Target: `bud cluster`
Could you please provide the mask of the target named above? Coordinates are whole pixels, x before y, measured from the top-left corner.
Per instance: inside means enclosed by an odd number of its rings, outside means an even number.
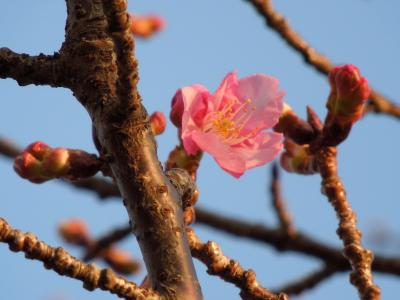
[[[14,162],[14,170],[22,177],[34,183],[42,183],[54,178],[61,178],[61,177],[73,180],[92,176],[100,170],[103,163],[94,155],[80,150],[61,148],[62,147],[52,148],[43,142],[39,141],[31,144],[19,155],[16,158]]]

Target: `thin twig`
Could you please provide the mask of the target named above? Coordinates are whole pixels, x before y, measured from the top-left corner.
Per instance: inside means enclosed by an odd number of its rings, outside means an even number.
[[[92,242],[92,246],[88,247],[83,259],[84,261],[88,261],[96,257],[105,249],[109,247],[116,242],[120,241],[126,237],[131,234],[131,229],[129,225],[128,225],[118,228],[117,228],[111,231],[102,237]]]
[[[296,280],[273,290],[277,291],[281,291],[289,295],[296,295],[300,294],[306,290],[313,288],[323,281],[329,278],[337,272],[344,271],[344,270],[339,269],[335,266],[331,265],[325,265],[319,269]]]
[[[122,298],[129,299],[146,299],[150,300],[163,299],[156,292],[138,287],[138,286],[117,275],[110,269],[100,269],[93,264],[86,264],[72,256],[60,247],[54,248],[41,241],[32,233],[22,233],[21,231],[13,229],[4,219],[0,218],[0,242],[7,243],[12,251],[25,253],[26,258],[42,261],[47,269],[51,269],[62,275],[82,281],[84,288],[91,291],[97,288],[108,291]]]
[[[358,290],[361,299],[367,300],[380,299],[380,289],[373,281],[371,266],[373,259],[373,253],[369,250],[363,247],[361,243],[361,231],[357,228],[356,217],[348,201],[343,184],[337,174],[336,147],[324,147],[317,152],[317,161],[322,179],[322,191],[328,198],[335,210],[339,221],[339,226],[337,233],[343,242],[344,248],[344,254],[351,264],[353,270],[350,275],[350,281]]]
[[[287,43],[291,47],[299,53],[308,64],[312,66],[321,73],[327,75],[334,66],[330,60],[325,56],[319,53],[308,44],[297,32],[293,30],[284,16],[273,9],[272,0],[245,0],[252,4],[257,10],[260,15],[264,18],[267,25],[268,26],[279,34]],[[378,113],[384,113],[396,118],[400,118],[400,106],[394,103],[378,92],[373,90],[370,96],[369,108],[366,110]]]
[[[292,236],[296,234],[296,230],[292,222],[292,218],[287,209],[282,195],[280,183],[280,179],[278,166],[275,162],[272,166],[271,176],[272,176],[271,180],[270,191],[271,191],[272,203],[279,220],[280,224],[280,228],[287,234]]]
[[[195,233],[193,229],[187,227],[187,232],[192,255],[204,263],[208,268],[207,273],[218,276],[228,282],[232,283],[242,290],[240,294],[243,299],[254,300],[258,299],[271,300],[281,300],[288,299],[285,294],[281,294],[277,295],[262,287],[260,283],[257,280],[254,271],[250,270],[244,270],[237,261],[231,259],[224,255],[219,246],[214,241],[209,241],[206,243],[202,243]]]
[[[341,269],[351,270],[350,264],[343,256],[341,249],[329,246],[313,239],[307,235],[299,231],[294,237],[289,237],[281,231],[261,224],[253,224],[249,222],[242,221],[235,218],[231,218],[212,212],[201,209],[196,209],[196,223],[208,226],[232,235],[241,237],[267,244],[279,251],[291,251],[304,254],[311,257],[318,258],[327,263],[332,264]],[[375,272],[387,273],[400,276],[400,257],[394,257],[390,258],[377,255],[374,259],[372,266]]]

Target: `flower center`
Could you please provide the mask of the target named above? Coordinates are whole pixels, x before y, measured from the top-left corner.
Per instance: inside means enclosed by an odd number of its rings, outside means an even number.
[[[255,110],[255,106],[251,106],[252,101],[250,98],[243,102],[236,99],[229,100],[221,110],[217,111],[210,115],[203,128],[204,132],[213,132],[220,136],[224,142],[230,145],[238,144],[257,135],[259,128],[257,128],[245,134],[243,133],[243,129],[248,120],[251,118],[252,114]]]

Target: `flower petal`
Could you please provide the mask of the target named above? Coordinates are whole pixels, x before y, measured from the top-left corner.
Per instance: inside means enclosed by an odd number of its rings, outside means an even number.
[[[232,147],[237,156],[240,156],[246,163],[246,170],[265,164],[271,161],[279,154],[283,147],[282,139],[283,139],[282,134],[273,132],[262,132],[254,138],[243,143],[239,145]]]
[[[279,81],[273,77],[262,74],[254,74],[256,75],[249,76],[239,80],[236,88],[235,93],[241,102],[251,99],[250,106],[254,109],[249,120],[245,124],[244,128],[246,131],[250,131],[256,128],[263,129],[272,127],[277,123],[283,108],[283,103],[282,99],[284,95],[284,92],[278,90]]]
[[[235,71],[231,71],[233,72],[228,73],[223,80],[217,89],[215,93],[211,96],[212,98],[212,102],[214,106],[214,110],[220,110],[223,105],[229,100],[233,98],[237,98],[234,95],[234,90],[236,89],[238,82],[237,78],[237,74]]]
[[[193,140],[197,145],[201,149],[211,154],[219,165],[223,169],[238,179],[245,172],[246,168],[246,164],[245,160],[241,157],[237,155],[236,151],[231,147],[223,143],[220,138],[215,133],[194,132],[192,135]]]
[[[207,89],[199,84],[195,84],[181,89],[181,94],[184,108],[182,116],[182,131],[181,135],[185,149],[189,154],[193,155],[197,153],[199,149],[192,141],[191,132],[198,130],[209,109],[208,101],[209,93]]]

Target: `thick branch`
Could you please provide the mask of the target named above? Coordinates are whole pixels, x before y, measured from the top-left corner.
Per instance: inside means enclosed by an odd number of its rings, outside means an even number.
[[[18,230],[13,229],[4,219],[0,218],[0,242],[7,243],[12,251],[25,253],[26,258],[42,261],[47,269],[51,269],[62,275],[77,279],[84,283],[84,288],[91,291],[97,288],[108,291],[122,298],[129,299],[150,299],[148,300],[163,299],[157,293],[140,287],[113,273],[112,269],[100,269],[92,264],[85,264],[69,254],[62,247],[54,248],[49,246],[43,242],[38,240],[36,236],[31,233],[23,233]]]
[[[246,0],[249,2],[255,7],[260,15],[264,18],[267,25],[268,26],[279,34],[287,43],[291,47],[299,53],[307,63],[315,68],[320,73],[327,75],[334,66],[330,60],[325,56],[319,53],[313,48],[295,31],[291,28],[288,22],[283,15],[274,10],[272,3],[272,0]],[[396,118],[400,118],[400,106],[394,103],[375,90],[371,93],[368,111],[369,110],[378,113],[384,113],[392,116]]]
[[[149,122],[147,113],[142,105],[136,86],[138,79],[137,62],[133,55],[134,41],[128,30],[130,25],[129,17],[126,11],[126,0],[93,0],[89,1],[75,0],[67,0],[68,14],[66,38],[60,53],[69,61],[68,72],[74,80],[69,83],[75,95],[88,111],[92,119],[102,153],[109,158],[110,166],[130,217],[132,229],[136,236],[142,252],[149,276],[155,290],[168,297],[175,299],[198,299],[202,298],[195,272],[184,227],[179,195],[163,172],[156,154],[156,146]]]
[[[41,54],[37,56],[31,56],[27,54],[19,54],[14,52],[7,48],[0,48],[0,78],[11,78],[17,81],[19,85],[23,86],[31,84],[40,85],[49,85],[55,87],[63,87],[65,86],[61,64],[61,61],[58,53],[51,55],[47,55]]]

